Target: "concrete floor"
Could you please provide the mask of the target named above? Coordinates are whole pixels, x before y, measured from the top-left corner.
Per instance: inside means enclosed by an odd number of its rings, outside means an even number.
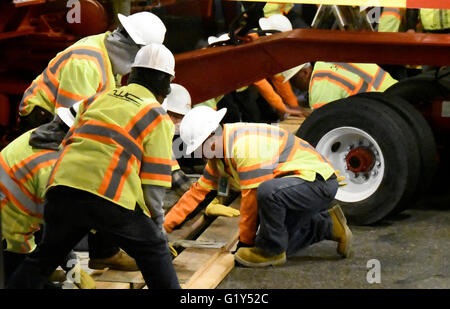
[[[222,289],[300,289],[304,288],[315,289],[383,288],[400,289],[420,289],[450,288],[450,195],[436,197],[425,197],[410,209],[405,211],[396,217],[385,221],[375,226],[360,227],[356,226],[351,227],[354,237],[354,256],[348,259],[341,259],[336,252],[336,243],[331,241],[323,241],[301,251],[294,256],[289,258],[286,264],[276,267],[253,269],[241,267],[235,267],[217,288]],[[381,283],[368,283],[367,278],[368,272],[373,273],[374,266],[367,267],[367,262],[372,259],[377,259],[380,263],[380,275]]]

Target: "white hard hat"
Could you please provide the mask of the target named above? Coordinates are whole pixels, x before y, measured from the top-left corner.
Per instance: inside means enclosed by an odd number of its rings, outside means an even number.
[[[156,43],[150,43],[140,49],[136,55],[134,62],[132,67],[140,67],[153,69],[161,71],[169,74],[174,77],[176,72],[174,70],[175,66],[175,60],[173,55],[171,51],[166,47],[162,44]]]
[[[125,16],[119,13],[118,16],[120,22],[130,36],[136,44],[141,45],[147,45],[151,43],[163,43],[166,31],[166,27],[159,17],[152,13],[144,11],[133,14],[129,16]]]
[[[59,118],[69,127],[71,127],[75,121],[76,115],[79,109],[79,107],[82,102],[83,101],[78,101],[80,102],[77,102],[69,108],[64,107],[60,107],[56,109],[56,112]]]
[[[284,83],[286,82],[301,70],[304,68],[309,67],[310,65],[310,63],[306,63],[302,64],[293,68],[287,70],[281,73],[283,75],[284,79]]]
[[[292,30],[293,28],[291,23],[287,17],[283,15],[279,14],[275,14],[268,17],[264,17],[259,19],[259,25],[262,30],[276,30],[281,32],[288,31]]]
[[[180,136],[182,140],[187,146],[186,154],[190,154],[195,150],[207,139],[210,134],[216,130],[226,113],[227,109],[223,108],[218,111],[206,106],[199,106],[191,109],[182,119],[180,127]]]
[[[189,93],[187,89],[181,85],[174,83],[170,84],[171,90],[170,94],[166,97],[162,104],[162,106],[166,111],[170,111],[179,114],[184,115],[188,113],[191,109],[191,98]]]
[[[222,41],[226,41],[230,39],[229,35],[230,34],[226,33],[224,34],[223,34],[218,37],[212,36],[208,37],[208,45],[210,45],[214,43]]]

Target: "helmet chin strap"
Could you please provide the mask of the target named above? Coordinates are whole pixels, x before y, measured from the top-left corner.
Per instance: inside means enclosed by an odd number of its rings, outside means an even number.
[[[114,30],[105,40],[105,46],[107,50],[109,58],[111,62],[113,73],[123,75],[130,73],[132,64],[136,55],[139,50],[139,46],[135,44],[133,40],[129,37],[124,36],[119,30]]]

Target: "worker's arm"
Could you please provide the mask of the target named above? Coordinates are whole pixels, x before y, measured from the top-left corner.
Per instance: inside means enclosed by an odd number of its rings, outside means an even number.
[[[172,167],[172,190],[174,190],[176,194],[180,196],[181,197],[184,193],[188,191],[190,186],[190,181],[189,179],[181,169],[178,162],[175,158],[175,156],[173,156]]]
[[[211,190],[204,187],[197,182],[190,187],[190,188],[170,210],[165,216],[164,225],[165,230],[170,233],[186,219],[188,215],[195,211],[199,204],[204,200],[207,195]]]
[[[251,189],[245,189],[241,191],[241,195],[242,195],[240,211],[241,217],[239,224],[239,241],[246,245],[253,245],[256,234],[257,228],[258,217],[257,196],[257,188]]]
[[[163,231],[164,215],[164,211],[163,207],[166,190],[164,187],[152,185],[142,185],[143,192],[146,205],[150,213],[151,218],[156,225],[157,225],[159,229]]]
[[[287,108],[283,102],[282,98],[277,94],[270,83],[265,79],[264,79],[254,83],[254,85],[257,89],[260,94],[270,105],[276,109],[279,113],[284,114],[287,112]]]
[[[278,74],[271,77],[270,78],[271,81],[278,94],[280,95],[284,102],[286,102],[289,106],[294,107],[299,107],[297,98],[294,93],[292,89],[291,85],[289,81],[284,82],[284,77],[282,74]]]
[[[167,214],[165,218],[164,227],[167,232],[170,232],[184,221],[188,215],[195,211],[202,201],[205,199],[209,192],[217,189],[218,181],[219,176],[211,161],[208,161],[203,172],[203,174],[197,182],[193,184],[190,188],[171,209]]]
[[[55,99],[57,106],[63,106],[68,107],[81,100],[89,98],[96,95],[99,91],[105,90],[103,86],[108,84],[106,70],[103,64],[99,64],[97,60],[93,60],[84,58],[77,58],[73,57],[68,60],[66,64],[59,69],[55,74],[58,78],[59,82],[58,90]],[[52,78],[51,70],[47,70],[48,74],[51,80]]]

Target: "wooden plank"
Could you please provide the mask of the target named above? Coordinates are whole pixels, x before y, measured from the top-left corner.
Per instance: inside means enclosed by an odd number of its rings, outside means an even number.
[[[212,289],[216,288],[219,284],[234,267],[235,263],[234,259],[234,255],[229,252],[221,252],[219,256],[214,260],[214,262],[196,273],[184,286],[185,289]]]
[[[279,123],[279,127],[280,127],[286,130],[291,133],[296,134],[296,133],[298,129],[305,119],[304,117],[299,117],[289,116],[289,117]]]
[[[238,228],[239,217],[216,217],[211,224],[197,239],[201,241],[205,241],[224,242],[226,244],[221,248],[186,248],[173,260],[174,266],[180,283],[183,287],[198,288],[215,288],[223,279],[234,266],[234,257],[230,252],[231,248],[235,245],[238,239]],[[118,288],[122,289],[139,288],[144,287],[145,283],[140,271],[132,272],[128,272],[112,270],[107,270],[98,273],[93,277],[97,283],[97,287],[101,289],[113,289]],[[171,237],[177,238],[186,239],[204,226],[209,220],[200,212],[198,215],[185,224],[184,230],[180,229]],[[236,209],[240,208],[240,197],[233,201],[230,206]]]
[[[138,284],[145,283],[145,282],[142,275],[140,271],[127,271],[111,270],[107,270],[100,275],[95,277],[96,282],[118,282],[127,283]]]
[[[195,288],[202,288],[202,284],[206,284],[211,289],[215,281],[217,285],[233,267],[227,266],[216,266],[217,261],[224,259],[224,254],[229,252],[238,240],[238,236],[239,226],[238,228],[239,217],[217,217],[212,223],[197,239],[203,241],[225,242],[226,244],[223,248],[217,249],[195,248],[186,248],[179,256],[174,259],[174,265],[179,281],[182,286],[195,286]],[[229,206],[239,210],[241,197],[239,197]],[[208,269],[219,267],[222,271],[216,274]],[[209,274],[206,276],[213,276],[207,281],[204,274]],[[227,260],[229,263],[229,256]]]
[[[96,289],[130,289],[130,283],[114,282],[96,282]]]

